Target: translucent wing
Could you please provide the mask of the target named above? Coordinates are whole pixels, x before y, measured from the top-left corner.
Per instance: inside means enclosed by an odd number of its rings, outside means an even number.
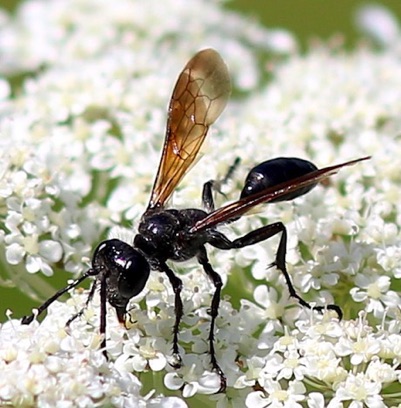
[[[161,159],[152,191],[148,209],[158,208],[163,206],[196,158],[206,136],[209,127],[219,116],[225,107],[231,91],[230,79],[227,67],[219,54],[214,49],[206,49],[197,53],[187,64],[179,76],[172,95],[169,107],[165,140]]]
[[[280,197],[302,188],[321,181],[334,174],[342,167],[353,165],[358,162],[369,159],[371,157],[365,157],[354,160],[317,170],[309,173],[305,175],[267,189],[234,202],[215,210],[199,221],[190,229],[190,233],[194,233],[214,227],[219,224],[235,220],[246,213],[252,208],[260,204],[269,202]]]

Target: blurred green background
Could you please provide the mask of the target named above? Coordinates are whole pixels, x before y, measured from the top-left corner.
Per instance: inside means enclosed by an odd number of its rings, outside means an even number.
[[[401,0],[382,0],[376,3],[359,0],[233,0],[226,2],[225,7],[238,11],[272,28],[283,28],[293,32],[300,42],[302,49],[306,50],[311,39],[317,38],[327,40],[337,34],[341,34],[344,39],[344,43],[347,48],[352,48],[360,40],[359,33],[355,30],[354,21],[355,12],[361,5],[372,4],[379,4],[386,7],[391,11],[401,20]],[[6,320],[5,311],[11,307],[16,318],[28,313],[31,308],[38,304],[26,297],[17,289],[0,288],[0,321]],[[63,287],[67,279],[71,278],[70,274],[57,273],[55,277],[51,278],[49,283],[57,287]],[[0,6],[12,12],[17,7],[19,2],[15,0],[0,0]]]

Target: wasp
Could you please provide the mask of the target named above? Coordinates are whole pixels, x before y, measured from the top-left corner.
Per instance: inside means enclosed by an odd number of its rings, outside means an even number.
[[[352,165],[369,157],[362,158],[320,169],[307,160],[281,157],[260,163],[249,172],[238,200],[216,209],[213,196],[214,182],[210,181],[204,184],[202,195],[203,209],[193,208],[180,209],[168,208],[167,204],[175,189],[196,159],[210,127],[217,119],[225,108],[231,92],[230,76],[226,65],[218,52],[212,49],[205,49],[194,55],[181,72],[174,88],[169,106],[166,134],[159,165],[147,207],[139,223],[138,231],[131,244],[118,239],[109,239],[100,243],[94,251],[90,269],[38,307],[35,313],[22,319],[22,324],[28,324],[60,296],[90,277],[95,277],[86,302],[87,307],[98,287],[100,294],[100,332],[103,336],[101,346],[106,357],[106,309],[107,301],[115,309],[118,320],[124,325],[129,301],[143,290],[152,270],[166,274],[174,292],[175,321],[173,327],[172,347],[174,366],[181,367],[179,348],[179,328],[183,313],[183,304],[181,299],[182,281],[170,266],[168,261],[179,262],[196,258],[215,288],[210,307],[210,331],[208,337],[211,366],[220,378],[220,392],[225,391],[227,384],[226,377],[216,358],[214,342],[216,319],[218,315],[222,286],[221,278],[209,261],[206,244],[221,250],[238,249],[264,241],[276,235],[281,234],[274,264],[283,274],[291,297],[295,298],[303,307],[312,308],[295,291],[286,267],[287,230],[281,221],[260,227],[232,241],[217,228],[221,225],[235,221],[259,204],[291,200],[308,192],[321,181],[334,174],[342,167]],[[335,310],[341,319],[341,310],[337,305],[315,306],[318,312],[326,308]],[[83,313],[85,307],[67,321],[67,326]]]

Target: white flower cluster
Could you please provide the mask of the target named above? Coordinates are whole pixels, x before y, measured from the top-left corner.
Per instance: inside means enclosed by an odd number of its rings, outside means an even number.
[[[276,340],[267,357],[260,358],[255,356],[249,361],[253,376],[248,373],[238,379],[237,385],[250,386],[260,385],[264,391],[255,391],[248,394],[246,401],[247,406],[257,408],[271,406],[301,407],[306,402],[309,407],[322,407],[337,408],[346,403],[355,408],[370,407],[387,407],[400,401],[399,384],[401,380],[400,355],[401,338],[400,334],[400,322],[393,322],[386,327],[382,326],[375,330],[370,327],[366,319],[365,312],[361,312],[359,319],[342,322],[326,319],[310,321],[306,320],[300,321],[297,328]],[[307,394],[306,386],[313,387],[315,391]]]
[[[294,203],[274,204],[223,229],[231,237],[237,237],[268,223],[280,219],[288,229],[287,267],[299,294],[318,305],[337,303],[345,314],[342,322],[332,315],[303,310],[288,298],[283,277],[276,269],[267,267],[274,259],[279,241],[275,239],[236,251],[210,251],[210,261],[226,285],[216,324],[216,354],[228,382],[227,394],[214,394],[220,387],[218,375],[210,371],[208,348],[211,298],[214,288],[196,263],[171,267],[182,274],[184,314],[179,341],[184,366],[176,371],[170,365],[175,296],[165,276],[153,272],[144,291],[130,303],[128,330],[118,324],[113,308],[108,308],[106,331],[108,362],[99,349],[99,301],[97,294],[84,313],[66,329],[64,324],[84,303],[87,295],[75,291],[67,303],[54,302],[43,322],[21,327],[19,320],[9,320],[0,327],[0,403],[30,406],[123,406],[186,407],[185,399],[197,395],[204,406],[295,407],[396,407],[400,404],[401,362],[401,286],[401,196],[399,159],[401,155],[401,92],[399,23],[381,9],[367,9],[359,15],[360,24],[381,44],[381,49],[364,45],[349,53],[326,45],[313,47],[306,56],[297,55],[294,39],[288,33],[269,31],[222,9],[218,2],[173,0],[159,2],[87,0],[25,1],[15,16],[0,15],[0,128],[1,282],[8,285],[17,282],[25,293],[41,294],[40,275],[51,276],[55,267],[76,273],[84,269],[83,262],[111,226],[136,224],[145,208],[160,153],[169,94],[180,69],[194,52],[209,45],[217,49],[228,63],[234,86],[247,96],[231,102],[211,132],[208,151],[173,197],[174,206],[198,206],[203,182],[224,175],[237,156],[243,161],[223,190],[230,199],[236,198],[248,168],[276,155],[308,158],[321,167],[368,155],[373,159],[347,168]],[[259,52],[291,55],[269,70],[272,78],[268,86],[262,85],[257,56]],[[372,13],[379,13],[381,26],[373,24]],[[173,389],[179,397],[162,397]],[[10,79],[20,75],[20,84]]]
[[[136,376],[131,373],[119,371],[109,362],[99,350],[100,337],[92,328],[89,322],[80,325],[76,329],[66,332],[65,325],[60,319],[68,319],[67,314],[71,312],[72,306],[60,305],[40,325],[36,322],[30,326],[22,325],[13,321],[8,321],[1,327],[0,366],[2,374],[0,381],[0,403],[14,406],[61,407],[79,406],[83,407],[106,406],[139,408],[149,406],[156,407],[183,408],[187,406],[181,399],[174,397],[153,396],[153,391],[144,397],[140,396],[142,385]]]

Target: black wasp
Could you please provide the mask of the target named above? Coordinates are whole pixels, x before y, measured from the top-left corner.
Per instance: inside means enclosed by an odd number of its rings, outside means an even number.
[[[253,168],[248,175],[239,200],[218,209],[214,209],[213,192],[213,181],[204,184],[202,199],[205,210],[197,209],[166,209],[166,204],[176,187],[195,160],[204,141],[210,125],[217,119],[226,106],[231,90],[230,77],[225,63],[215,50],[206,49],[197,53],[187,64],[179,76],[172,95],[169,107],[166,135],[161,158],[148,206],[140,221],[137,234],[132,245],[117,239],[112,239],[101,242],[94,252],[91,268],[78,279],[59,291],[38,308],[36,313],[22,319],[22,324],[28,324],[60,296],[91,276],[95,277],[85,305],[91,301],[98,286],[100,290],[100,333],[104,335],[106,330],[106,301],[114,307],[119,321],[124,324],[127,305],[130,299],[142,291],[152,270],[165,272],[175,292],[175,322],[173,328],[173,356],[178,368],[181,364],[178,345],[179,326],[183,313],[183,306],[181,298],[182,281],[167,264],[168,260],[180,262],[195,257],[215,287],[210,310],[211,322],[208,340],[212,367],[220,377],[220,392],[226,389],[226,378],[217,361],[214,346],[214,327],[219,308],[222,280],[209,262],[205,244],[224,250],[241,248],[258,243],[280,233],[281,237],[274,264],[284,275],[291,296],[297,299],[302,306],[312,307],[295,292],[285,265],[287,233],[282,221],[264,226],[232,241],[216,229],[220,224],[234,221],[258,204],[293,199],[309,191],[320,181],[335,173],[342,167],[368,158],[363,158],[333,166],[319,169],[308,161],[296,158],[280,158],[267,161]],[[327,309],[334,309],[341,318],[340,307],[328,304]],[[83,314],[83,309],[68,320],[67,325]],[[106,356],[106,341],[104,336],[101,345]]]

